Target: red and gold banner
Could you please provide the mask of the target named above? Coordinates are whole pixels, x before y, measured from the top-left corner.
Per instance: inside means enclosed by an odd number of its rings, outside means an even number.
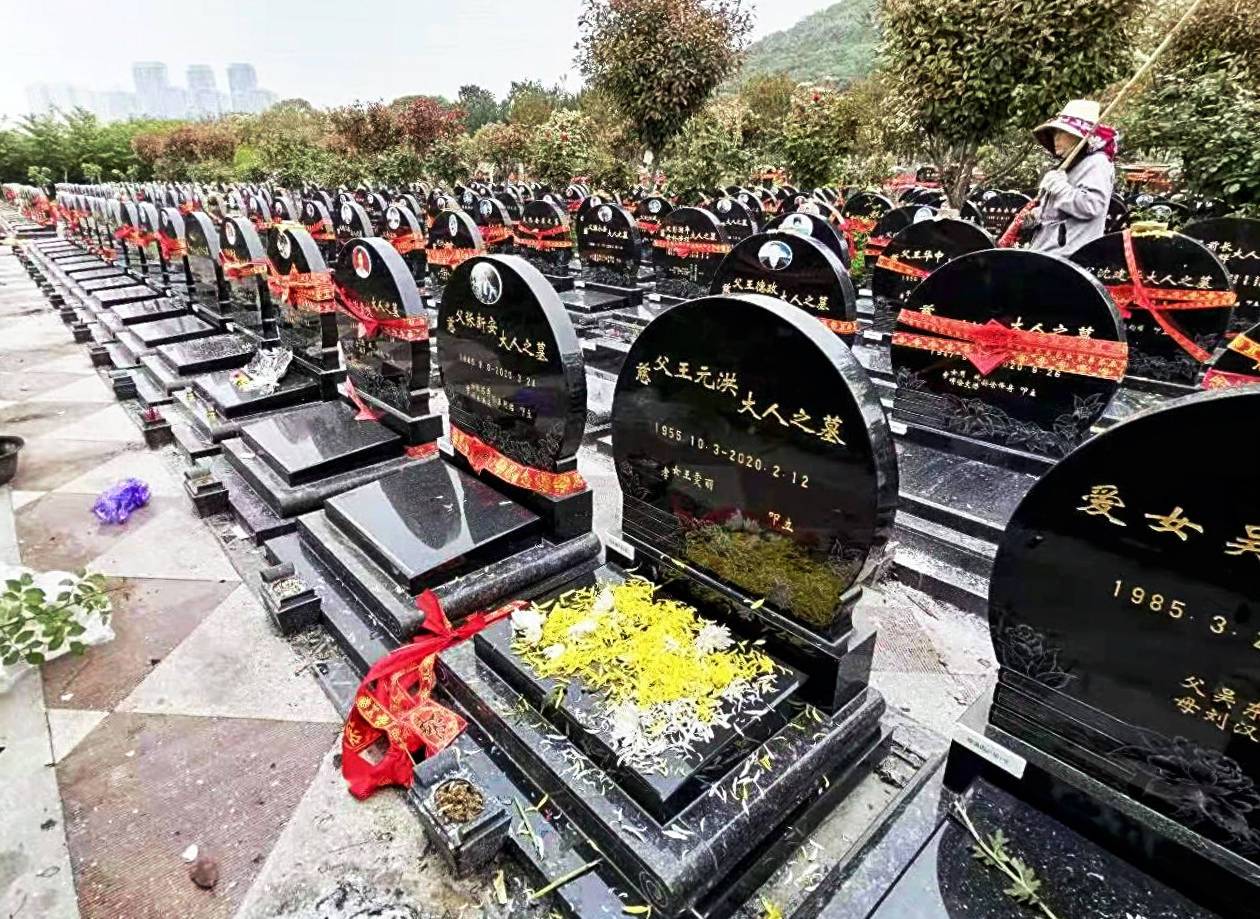
[[[1206,390],[1212,390],[1260,384],[1260,376],[1256,376],[1222,371],[1215,368],[1210,368],[1203,378],[1202,388]]]
[[[505,225],[499,224],[495,225],[484,226],[479,228],[484,245],[492,245],[509,239],[513,236],[511,228]]]
[[[1241,333],[1228,343],[1228,349],[1234,351],[1247,358],[1254,360],[1256,364],[1255,369],[1260,370],[1260,343],[1252,339],[1245,333]]]
[[[876,263],[876,268],[883,268],[905,276],[920,280],[928,277],[931,272],[926,269],[911,265],[893,256],[880,255]]]
[[[819,317],[820,321],[834,333],[842,335],[849,335],[856,334],[858,330],[858,325],[856,321],[842,320],[824,317]]]
[[[445,267],[455,267],[473,256],[485,254],[484,250],[472,248],[457,248],[448,246],[430,248],[427,252],[427,259],[429,264]]]
[[[397,785],[406,788],[412,785],[416,753],[422,749],[424,758],[438,753],[455,740],[467,725],[463,718],[431,698],[436,684],[435,667],[438,654],[528,605],[525,601],[513,601],[491,612],[478,612],[467,618],[459,627],[452,627],[433,591],[425,591],[414,602],[423,613],[422,628],[427,632],[381,658],[368,671],[359,686],[343,729],[342,772],[352,795],[363,800],[382,787]],[[376,764],[369,763],[363,753],[383,737],[388,742],[388,750]]]
[[[420,233],[412,231],[405,231],[384,237],[400,255],[405,255],[411,252],[424,249],[427,244],[426,238]]]
[[[303,226],[311,236],[317,241],[328,242],[335,241],[337,237],[334,228],[329,220],[321,218],[320,220],[312,224]]]
[[[114,239],[120,242],[129,243],[135,243],[138,232],[136,228],[128,225],[118,227],[112,234]]]
[[[192,201],[188,201],[182,203],[177,206],[179,213],[186,216],[191,213],[200,209],[197,203]]]
[[[517,244],[527,248],[538,250],[572,248],[568,227],[561,225],[547,228],[537,229],[519,224],[514,229],[514,233]]]
[[[330,270],[305,273],[299,273],[295,266],[291,266],[290,271],[287,275],[273,272],[268,275],[268,284],[270,292],[281,302],[305,311],[317,313],[329,313],[337,311],[336,293]]]
[[[1201,363],[1209,360],[1211,354],[1191,340],[1166,313],[1172,311],[1207,309],[1217,309],[1235,304],[1237,297],[1233,291],[1218,291],[1195,289],[1148,287],[1143,283],[1141,268],[1137,261],[1131,231],[1126,229],[1123,233],[1124,252],[1130,283],[1123,285],[1108,285],[1107,289],[1124,319],[1131,318],[1133,311],[1139,309],[1149,312],[1162,329],[1189,354]]]
[[[698,240],[693,241],[685,240],[676,240],[665,238],[657,238],[652,241],[653,247],[662,248],[669,255],[687,259],[693,254],[719,254],[724,255],[731,250],[731,244]]]
[[[404,453],[408,458],[419,460],[429,458],[436,455],[438,451],[437,445],[434,441],[425,444],[415,445],[405,448]]]
[[[271,266],[267,259],[238,260],[226,250],[220,250],[219,260],[224,276],[229,280],[240,280],[251,277],[265,277],[271,273]]]
[[[902,308],[897,317],[898,324],[934,333],[933,336],[896,331],[892,338],[892,345],[955,355],[966,358],[984,377],[1008,363],[1115,381],[1123,379],[1128,363],[1128,347],[1126,343],[1084,337],[1013,329],[992,319],[984,324],[942,317]]]
[[[382,317],[360,300],[356,294],[345,287],[334,282],[338,301],[342,310],[358,321],[360,325],[360,337],[371,338],[380,333],[399,340],[412,341],[423,341],[429,338],[428,320],[423,316]]]
[[[185,241],[177,238],[172,238],[159,234],[157,238],[158,246],[163,258],[169,261],[175,259],[182,258],[187,255],[187,246]]]
[[[451,423],[450,436],[453,447],[466,458],[477,473],[487,470],[493,475],[510,484],[541,494],[553,497],[562,497],[584,491],[588,485],[576,470],[562,473],[550,472],[525,465],[507,457],[488,444]]]
[[[641,218],[637,220],[637,226],[642,232],[653,235],[659,232],[661,224],[658,220],[647,218]]]

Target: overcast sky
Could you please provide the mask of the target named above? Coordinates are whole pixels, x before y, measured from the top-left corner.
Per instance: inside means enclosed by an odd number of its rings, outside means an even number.
[[[538,79],[548,84],[563,80],[570,89],[581,83],[572,65],[581,0],[256,0],[247,4],[234,0],[134,0],[121,4],[105,0],[0,0],[4,39],[0,43],[0,116],[27,112],[26,85],[39,82],[79,84],[95,89],[133,89],[131,63],[142,60],[165,61],[173,84],[186,85],[186,66],[198,62],[214,66],[221,91],[226,91],[225,64],[238,61],[254,63],[261,87],[275,91],[281,98],[302,97],[320,106],[418,93],[454,96],[462,83],[477,83],[503,96],[513,79]],[[804,15],[832,4],[833,0],[751,0],[757,37],[791,26]]]

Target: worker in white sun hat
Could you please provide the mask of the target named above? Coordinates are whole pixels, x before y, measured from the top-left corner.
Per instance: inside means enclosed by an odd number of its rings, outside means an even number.
[[[1036,128],[1032,134],[1060,163],[1041,180],[1039,195],[1040,205],[1029,215],[1036,225],[1031,250],[1068,256],[1081,246],[1103,235],[1115,179],[1116,132],[1110,126],[1099,124],[1100,104],[1090,100],[1073,100],[1054,118]],[[1082,139],[1087,141],[1076,157],[1070,156]]]

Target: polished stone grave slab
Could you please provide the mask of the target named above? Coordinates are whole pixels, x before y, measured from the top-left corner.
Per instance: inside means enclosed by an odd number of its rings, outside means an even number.
[[[171,317],[148,322],[139,322],[128,327],[147,350],[163,345],[204,337],[213,334],[216,330],[214,326],[192,315],[176,315]]]
[[[94,294],[114,289],[135,287],[136,281],[127,274],[118,273],[85,280],[77,285],[85,294]]]
[[[111,308],[115,305],[149,299],[157,299],[160,294],[146,286],[134,283],[130,286],[92,292],[91,299],[103,308]]]
[[[104,278],[127,277],[124,273],[115,268],[98,263],[94,267],[83,266],[80,271],[79,265],[65,273],[72,287],[81,288],[82,282]]]
[[[623,293],[616,293],[591,287],[577,287],[560,293],[560,299],[565,308],[571,311],[584,314],[599,313],[628,308],[633,304],[633,296]]]
[[[287,407],[297,403],[307,401],[318,396],[318,384],[312,378],[291,369],[272,392],[252,391],[243,390],[232,381],[230,371],[216,371],[197,377],[192,383],[192,389],[199,398],[209,403],[220,416],[230,419],[238,419],[253,413]]]
[[[112,309],[113,314],[125,325],[150,322],[156,320],[182,316],[189,312],[189,307],[181,301],[167,297],[154,300],[137,301],[132,303],[120,304]]]
[[[348,406],[338,401],[319,403],[295,408],[280,416],[248,425],[242,431],[242,443],[262,456],[268,465],[289,485],[302,484],[349,467],[372,463],[400,452],[402,440],[398,434],[375,422],[348,422]]]
[[[256,349],[256,344],[245,336],[233,333],[224,333],[155,347],[155,354],[170,371],[178,375],[189,376],[216,370],[230,369],[245,365]]]
[[[369,556],[413,595],[477,567],[483,560],[508,554],[535,540],[543,524],[536,514],[508,499],[482,481],[439,459],[416,463],[384,479],[329,500],[325,506],[329,521],[358,544]]]

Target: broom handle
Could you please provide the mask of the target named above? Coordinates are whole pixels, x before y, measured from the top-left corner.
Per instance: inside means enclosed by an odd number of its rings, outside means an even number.
[[[1064,160],[1062,168],[1066,171],[1080,154],[1097,127],[1103,123],[1127,96],[1132,89],[1145,77],[1158,57],[1166,50],[1173,38],[1202,4],[1204,0],[1195,0],[1168,33],[1150,56],[1121,89],[1100,116],[1097,123],[1081,139]]]

